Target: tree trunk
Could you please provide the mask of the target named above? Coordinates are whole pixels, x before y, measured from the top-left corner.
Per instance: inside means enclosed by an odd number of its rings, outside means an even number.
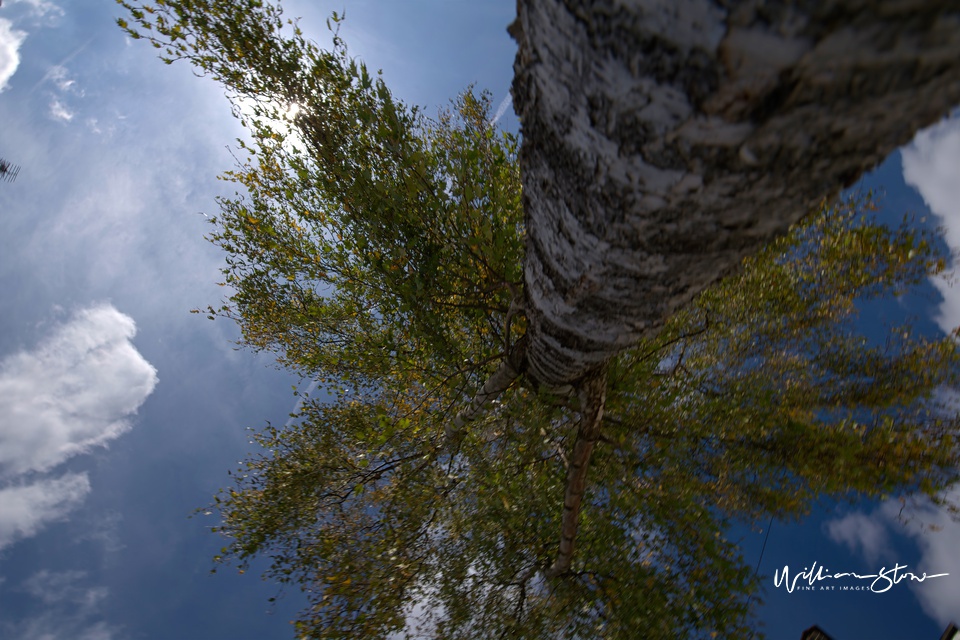
[[[529,333],[528,374],[541,384],[556,387],[572,384],[599,369],[616,353],[655,333],[667,317],[710,284],[734,270],[744,257],[784,232],[826,197],[830,198],[960,102],[960,14],[955,3],[938,0],[825,0],[821,2],[670,0],[518,0],[518,19],[509,29],[519,43],[512,94],[522,125],[521,163],[527,235],[525,278]]]
[[[519,44],[512,94],[524,133],[520,157],[527,235],[525,285],[527,320],[526,373],[536,384],[588,394],[568,473],[559,551],[547,577],[569,569],[589,458],[599,433],[604,395],[593,388],[613,356],[655,333],[669,316],[712,283],[735,270],[746,255],[760,248],[909,140],[917,130],[938,120],[960,101],[960,17],[955,4],[938,0],[825,0],[821,2],[707,0],[518,0],[518,18],[509,30]]]

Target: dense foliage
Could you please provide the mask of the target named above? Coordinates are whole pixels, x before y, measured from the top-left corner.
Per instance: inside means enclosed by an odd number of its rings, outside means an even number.
[[[284,365],[319,383],[286,428],[267,427],[256,436],[265,453],[252,456],[216,500],[227,544],[218,560],[245,565],[260,555],[273,559],[269,577],[304,590],[312,603],[297,623],[298,635],[319,638],[371,638],[397,632],[434,637],[616,638],[747,637],[758,580],[727,536],[731,523],[801,517],[822,496],[846,499],[921,492],[933,497],[957,475],[956,421],[936,405],[936,389],[956,381],[958,353],[952,338],[925,339],[908,326],[891,327],[883,343],[858,333],[857,302],[900,293],[945,268],[935,240],[907,226],[890,230],[871,221],[868,199],[824,207],[670,320],[656,337],[621,355],[610,368],[602,439],[594,453],[572,570],[553,580],[541,576],[555,552],[567,455],[581,415],[569,398],[538,390],[521,378],[469,429],[455,452],[444,447],[444,427],[522,335],[523,218],[516,138],[492,126],[488,98],[468,91],[435,121],[402,104],[335,39],[332,51],[321,51],[273,6],[256,1],[157,0],[147,7],[122,2],[139,28],[120,26],[165,50],[166,60],[186,59],[227,86],[251,135],[238,168],[223,176],[239,185],[236,197],[222,199],[211,240],[225,251],[228,299],[209,313],[238,321],[246,346],[273,351]]]

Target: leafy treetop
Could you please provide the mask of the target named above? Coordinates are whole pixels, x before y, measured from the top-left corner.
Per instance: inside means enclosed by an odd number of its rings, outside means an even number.
[[[490,124],[490,98],[468,91],[434,121],[395,99],[381,79],[352,58],[336,34],[331,51],[321,51],[272,5],[254,0],[156,0],[150,6],[123,2],[134,23],[119,26],[161,48],[165,60],[185,59],[226,86],[251,134],[238,167],[223,176],[239,186],[236,196],[222,199],[211,240],[225,251],[229,299],[209,313],[238,321],[246,346],[273,351],[284,365],[323,384],[326,394],[307,396],[289,428],[268,427],[255,436],[264,453],[250,457],[216,501],[227,543],[217,560],[245,567],[255,556],[271,557],[270,578],[303,589],[311,603],[296,623],[298,635],[316,638],[364,638],[399,633],[440,637],[609,638],[743,637],[749,634],[758,581],[728,536],[731,523],[800,517],[824,496],[844,500],[920,492],[934,499],[957,476],[956,422],[935,403],[938,386],[956,382],[958,353],[952,338],[929,339],[907,326],[891,327],[886,342],[869,341],[857,331],[857,302],[903,292],[946,267],[934,239],[909,227],[885,228],[866,215],[869,199],[825,206],[670,320],[661,333],[615,359],[607,376],[605,417],[585,494],[573,566],[556,579],[542,576],[555,550],[568,453],[581,421],[581,409],[520,379],[466,430],[455,453],[443,448],[445,426],[523,336],[521,269],[524,237],[516,138]]]

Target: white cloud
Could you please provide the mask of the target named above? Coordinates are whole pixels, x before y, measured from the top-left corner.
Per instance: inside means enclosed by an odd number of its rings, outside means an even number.
[[[946,241],[953,252],[960,252],[960,178],[960,117],[953,117],[918,133],[913,142],[902,150],[903,174],[906,183],[917,189],[932,213],[940,218],[944,227]],[[952,287],[944,279],[935,279],[934,284],[944,297],[936,321],[948,333],[960,324],[960,288]]]
[[[55,119],[67,122],[71,121],[75,115],[58,99],[54,98],[51,102],[50,107],[50,115]]]
[[[86,120],[87,128],[93,133],[99,135],[104,133],[104,131],[99,125],[99,119],[92,117]],[[112,129],[110,132],[112,133]]]
[[[90,490],[90,484],[86,474],[71,473],[54,479],[43,479],[28,485],[12,486],[0,489],[0,550],[20,539],[34,535],[48,523],[62,519],[83,501]]]
[[[946,511],[928,503],[923,508],[917,510],[914,518],[906,529],[907,533],[914,538],[921,551],[921,560],[915,568],[917,574],[925,573],[929,575],[948,573],[950,577],[923,584],[913,583],[911,587],[926,613],[943,626],[950,622],[960,620],[960,556],[957,552],[960,547],[960,523],[952,519]],[[901,508],[899,502],[890,500],[881,507],[881,517],[891,524],[895,523]],[[944,494],[948,502],[957,503],[960,499],[960,486],[955,486]]]
[[[32,350],[13,354],[0,361],[0,478],[6,478],[6,486],[0,486],[0,549],[35,534],[48,523],[63,519],[82,502],[91,489],[86,473],[68,473],[57,478],[25,478],[26,474],[49,471],[69,458],[106,444],[130,429],[129,416],[135,413],[157,384],[156,371],[130,343],[135,333],[135,321],[108,305],[82,310]]]
[[[19,48],[26,36],[25,32],[13,29],[13,23],[0,17],[0,93],[6,88],[9,80],[15,73],[20,61]]]
[[[917,190],[932,213],[941,220],[947,244],[954,255],[953,268],[960,271],[956,256],[960,255],[960,150],[960,112],[918,133],[913,142],[902,150],[903,174],[905,182]],[[952,620],[960,620],[960,554],[960,524],[952,519],[947,512],[928,505],[916,516],[926,527],[910,526],[906,532],[915,539],[921,551],[922,557],[917,569],[928,574],[950,573],[950,580],[939,580],[934,584],[911,585],[926,612],[943,625]],[[944,279],[934,279],[934,283],[943,298],[936,320],[943,330],[949,332],[960,324],[960,289]],[[871,519],[889,524],[896,521],[900,505],[892,501],[885,504]],[[956,392],[942,391],[939,395],[946,405],[956,406]],[[960,501],[960,487],[954,487],[947,495],[947,500]]]
[[[78,88],[76,81],[70,77],[69,69],[62,65],[53,65],[45,75],[45,79],[52,81],[55,86],[62,92],[67,92],[80,95],[83,95],[84,92]]]
[[[136,332],[134,320],[108,305],[82,310],[33,350],[5,357],[0,366],[0,475],[16,475],[31,471],[46,471],[75,455],[83,453],[96,446],[104,446],[131,428],[127,418],[137,410],[153,390],[157,382],[156,370],[139,353],[131,342]]]
[[[67,105],[66,95],[83,96],[84,92],[78,86],[76,80],[70,77],[70,71],[61,64],[52,66],[45,75],[41,83],[49,81],[56,87],[56,92],[51,98],[49,109],[50,116],[54,119],[66,122],[72,121],[76,113]]]
[[[828,523],[826,527],[831,538],[838,543],[845,543],[854,551],[859,550],[868,563],[891,567],[893,562],[907,564],[906,559],[894,556],[887,544],[888,534],[892,532],[914,538],[922,556],[916,565],[911,564],[904,570],[919,576],[949,573],[949,577],[925,582],[906,581],[926,613],[941,626],[960,619],[960,553],[960,522],[953,520],[945,510],[937,507],[928,501],[922,501],[918,506],[910,507],[909,519],[903,522],[900,517],[903,506],[898,500],[888,500],[870,515],[856,513]],[[944,495],[948,502],[960,503],[960,486],[955,486]],[[879,563],[878,556],[886,559],[886,563]]]
[[[882,557],[888,559],[891,555],[887,533],[884,525],[876,519],[872,519],[861,513],[853,513],[841,519],[829,522],[826,526],[829,537],[838,544],[844,544],[854,553],[859,551],[869,563],[873,563]]]

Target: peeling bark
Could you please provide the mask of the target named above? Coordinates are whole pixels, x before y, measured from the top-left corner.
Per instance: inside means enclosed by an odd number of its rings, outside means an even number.
[[[954,3],[931,0],[832,0],[798,2],[783,0],[518,0],[518,18],[509,30],[519,44],[512,93],[524,134],[520,157],[527,236],[524,276],[528,326],[527,375],[535,385],[583,392],[602,379],[610,358],[657,332],[667,318],[711,284],[735,270],[745,256],[759,249],[910,139],[917,130],[938,120],[960,101],[960,12]],[[602,396],[588,394],[568,471],[560,547],[549,577],[569,570],[588,464],[602,418]]]

